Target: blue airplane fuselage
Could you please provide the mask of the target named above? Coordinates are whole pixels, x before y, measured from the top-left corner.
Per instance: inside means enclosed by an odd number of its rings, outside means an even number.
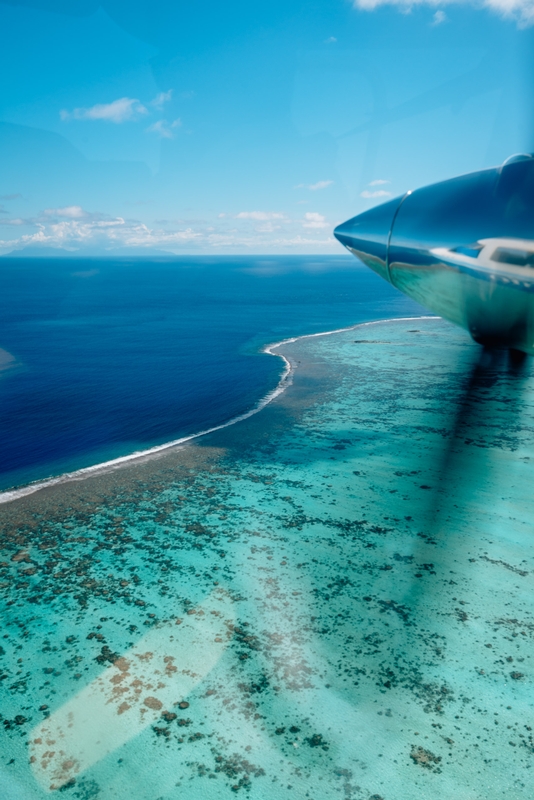
[[[534,354],[534,159],[527,155],[507,161],[503,166],[465,175],[411,192],[360,214],[337,227],[334,232],[337,239],[360,260],[404,293],[431,311],[466,329],[476,341]]]

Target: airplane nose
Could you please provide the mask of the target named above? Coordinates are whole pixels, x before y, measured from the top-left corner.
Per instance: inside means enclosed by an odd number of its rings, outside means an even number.
[[[394,219],[403,197],[398,197],[358,215],[336,227],[334,231],[335,237],[348,249],[369,267],[388,280],[387,267],[387,257],[388,243]]]

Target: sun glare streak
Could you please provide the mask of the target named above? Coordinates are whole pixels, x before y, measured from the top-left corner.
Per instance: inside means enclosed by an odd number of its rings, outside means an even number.
[[[29,754],[34,777],[44,790],[53,791],[73,782],[82,773],[136,736],[189,694],[217,664],[232,637],[234,616],[232,602],[225,590],[217,589],[202,604],[184,617],[152,629],[135,646],[118,658],[92,682],[31,731]]]

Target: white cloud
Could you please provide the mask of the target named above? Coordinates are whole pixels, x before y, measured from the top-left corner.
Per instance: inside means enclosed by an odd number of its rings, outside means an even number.
[[[110,250],[119,247],[146,247],[179,245],[202,236],[201,233],[188,229],[170,232],[159,229],[153,229],[140,221],[128,221],[121,217],[110,219],[99,218],[94,214],[85,214],[90,220],[68,219],[49,224],[37,223],[35,233],[24,235],[15,240],[7,241],[0,241],[0,248],[18,248],[36,245],[59,247],[70,249],[91,246],[95,246]]]
[[[60,248],[83,256],[84,251],[110,253],[125,248],[138,248],[141,255],[146,248],[159,248],[172,252],[331,252],[337,252],[336,240],[331,236],[332,224],[319,212],[309,212],[299,219],[293,219],[280,212],[243,212],[239,215],[225,213],[208,220],[171,220],[148,223],[119,216],[113,217],[85,210],[80,206],[68,206],[49,210],[32,219],[20,220],[0,220],[0,230],[8,230],[2,223],[25,226],[24,234],[16,238],[14,230],[10,238],[0,239],[0,252],[35,246]]]
[[[390,183],[390,181],[382,179],[372,180],[368,185],[371,186],[376,186],[388,184]]]
[[[70,218],[77,219],[82,218],[88,216],[87,212],[84,211],[82,207],[74,205],[61,208],[51,209],[46,209],[43,213],[47,216],[53,216]]]
[[[333,184],[335,182],[332,180],[323,180],[311,185],[305,184],[300,184],[294,187],[296,189],[304,188],[310,191],[315,191],[324,189]]]
[[[255,230],[260,233],[271,233],[281,228],[281,225],[276,225],[269,221],[256,226]]]
[[[62,120],[67,121],[71,119],[84,120],[103,120],[112,122],[116,124],[137,119],[142,116],[148,114],[148,110],[142,105],[138,99],[132,98],[124,97],[107,104],[97,104],[89,108],[76,108],[72,111],[62,110],[60,116]]]
[[[359,9],[371,11],[382,5],[395,5],[405,12],[418,5],[426,4],[434,7],[447,5],[453,3],[468,3],[476,8],[486,8],[503,16],[515,19],[524,26],[534,23],[534,0],[354,0],[354,6]]]
[[[155,133],[161,137],[159,138],[165,138],[170,139],[174,138],[174,132],[172,132],[183,125],[179,118],[170,123],[165,119],[159,120],[148,127],[146,131]]]
[[[207,243],[210,247],[219,249],[226,248],[238,248],[245,249],[250,252],[259,251],[263,252],[267,249],[277,250],[282,249],[307,248],[307,250],[327,248],[329,252],[337,252],[336,241],[332,236],[322,239],[304,237],[299,234],[284,236],[280,236],[276,238],[259,235],[249,236],[242,235],[237,232],[233,231],[226,233],[215,233],[208,236]]]
[[[313,229],[321,229],[329,227],[329,224],[324,216],[316,212],[306,212],[304,216],[303,227]]]
[[[330,180],[324,180],[308,186],[309,191],[315,191],[320,190],[326,188],[334,183],[334,181]]]
[[[433,19],[431,25],[434,27],[439,25],[447,21],[447,16],[443,10],[437,10],[433,16]]]
[[[360,196],[367,199],[372,198],[386,197],[390,197],[391,193],[384,190],[371,191],[365,190],[361,192]]]
[[[333,36],[331,36],[324,40],[324,41],[326,44],[335,43],[337,42],[337,38]]]
[[[162,109],[164,105],[172,99],[173,90],[171,89],[166,92],[161,92],[148,104],[160,110]]]
[[[278,219],[284,219],[285,217],[284,213],[276,212],[253,211],[251,212],[241,212],[236,215],[234,219],[243,219],[259,221],[264,221]]]

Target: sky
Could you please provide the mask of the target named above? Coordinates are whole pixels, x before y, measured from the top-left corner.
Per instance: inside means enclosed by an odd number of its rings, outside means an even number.
[[[369,207],[422,185],[498,164],[514,153],[534,150],[534,114],[531,110],[534,75],[534,0],[439,1],[373,0],[272,0],[266,4],[241,0],[55,0],[0,0],[0,69],[3,77],[0,103],[0,255],[23,250],[31,255],[60,250],[71,255],[178,253],[188,254],[339,253],[341,248],[331,233],[335,225]]]

